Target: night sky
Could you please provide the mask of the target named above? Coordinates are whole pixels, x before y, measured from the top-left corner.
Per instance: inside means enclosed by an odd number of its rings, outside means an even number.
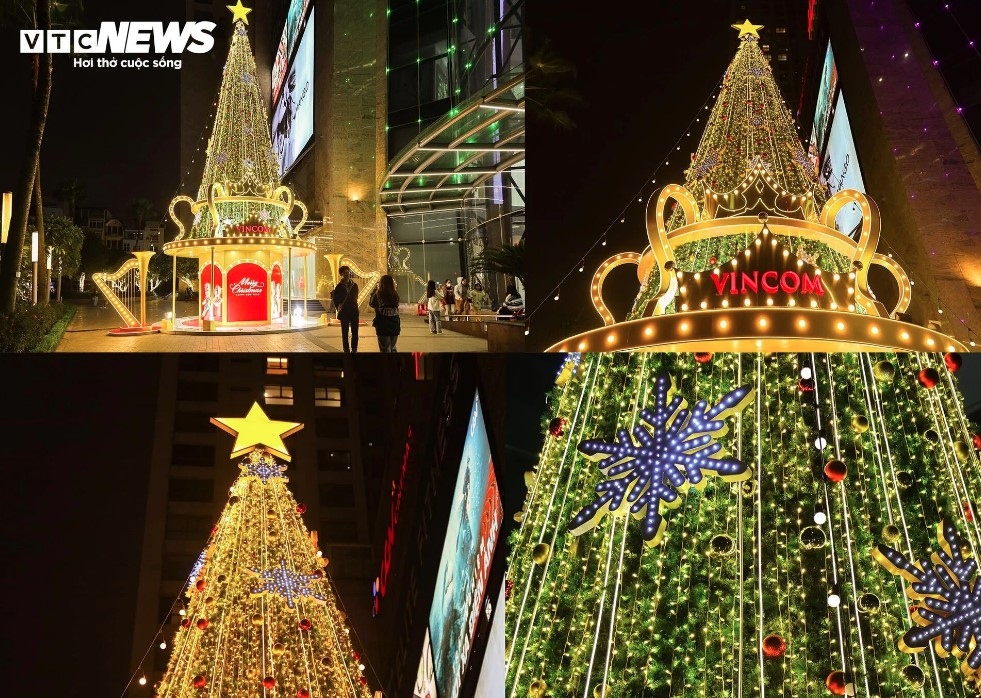
[[[59,205],[54,193],[63,181],[75,179],[86,186],[87,198],[80,205],[108,207],[117,217],[126,217],[135,198],[147,198],[162,212],[180,185],[179,71],[172,68],[129,69],[117,68],[74,68],[71,55],[55,55],[50,109],[42,146],[41,172],[45,204]],[[0,63],[5,67],[4,154],[0,161],[0,191],[14,191],[20,170],[30,117],[31,71],[30,56],[19,54],[19,33],[9,28],[0,29]],[[184,21],[184,3],[179,0],[134,3],[123,0],[84,0],[85,15],[78,28],[98,28],[101,21]]]
[[[558,12],[545,3],[529,3],[526,55],[536,57],[547,45],[550,62],[572,64],[575,75],[529,79],[529,190],[534,198],[529,210],[529,272],[527,307],[531,314],[529,348],[539,351],[572,334],[601,326],[589,298],[589,281],[601,261],[618,252],[641,252],[648,245],[643,213],[650,195],[667,183],[681,183],[704,126],[704,103],[714,104],[712,97],[738,47],[738,33],[730,27],[728,0],[706,0],[693,12],[691,3],[637,3],[605,13]],[[981,67],[981,49],[968,47],[962,29],[981,43],[981,4],[973,0],[948,0],[954,12],[944,11],[945,0],[912,0],[916,14],[923,19],[924,34],[942,64],[965,115],[981,135],[981,85],[976,78]],[[606,301],[616,318],[625,316],[639,286],[632,266],[613,271],[606,284]],[[543,115],[558,104],[574,123],[574,128],[559,127]],[[754,21],[755,0],[747,0],[747,17]],[[759,30],[764,44],[774,27]],[[585,272],[578,272],[579,262],[585,258]],[[560,301],[552,300],[558,284]],[[607,246],[598,244],[606,231]],[[653,174],[665,158],[669,163]],[[701,121],[688,127],[701,114]]]

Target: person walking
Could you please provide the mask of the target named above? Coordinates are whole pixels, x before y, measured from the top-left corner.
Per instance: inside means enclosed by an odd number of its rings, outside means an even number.
[[[349,266],[342,266],[338,269],[342,280],[335,287],[331,293],[331,299],[335,307],[337,317],[341,324],[343,352],[348,353],[357,353],[358,347],[359,312],[358,305],[358,286],[351,278],[351,272]]]
[[[435,334],[442,334],[441,323],[441,306],[442,300],[440,295],[437,291],[437,285],[435,279],[430,279],[427,284],[426,297],[427,299],[426,304],[429,317],[430,333]]]
[[[382,275],[369,300],[369,306],[375,309],[375,317],[373,322],[376,332],[379,348],[382,353],[396,353],[396,343],[400,333],[399,298],[395,285],[394,278],[390,275]]]
[[[469,313],[469,285],[466,277],[458,277],[458,284],[454,287],[454,291],[456,306],[456,315],[465,315]]]

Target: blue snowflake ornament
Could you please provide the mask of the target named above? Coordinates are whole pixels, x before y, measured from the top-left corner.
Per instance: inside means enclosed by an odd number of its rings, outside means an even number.
[[[291,609],[295,608],[296,598],[303,597],[311,598],[323,602],[327,601],[311,584],[320,578],[316,575],[306,575],[288,569],[285,560],[280,559],[278,567],[266,570],[250,568],[250,571],[258,575],[262,581],[261,585],[252,589],[252,595],[271,594],[281,596],[286,600],[287,606]]]
[[[260,449],[256,449],[248,454],[239,467],[244,477],[256,477],[266,485],[271,479],[278,478],[287,479],[284,473],[287,467],[285,464],[280,463]]]
[[[976,674],[981,667],[981,584],[978,580],[978,566],[976,560],[961,553],[963,542],[955,527],[947,521],[941,521],[937,528],[937,536],[941,551],[916,563],[911,562],[901,553],[883,544],[878,545],[873,555],[877,562],[891,573],[900,575],[910,583],[906,590],[907,595],[919,603],[912,617],[915,625],[900,638],[898,646],[905,653],[917,653],[923,651],[933,639],[937,655],[945,657],[952,653],[958,657],[965,657],[960,669],[967,675]]]
[[[627,513],[622,508],[626,502],[633,517],[644,520],[642,535],[648,546],[659,544],[667,525],[661,514],[681,503],[679,495],[692,486],[700,490],[706,485],[705,475],[714,474],[726,481],[742,481],[752,477],[752,470],[740,461],[726,456],[717,439],[729,431],[724,418],[744,409],[754,394],[749,386],[737,388],[720,399],[710,410],[702,399],[690,411],[684,398],[676,394],[674,379],[662,373],[656,380],[654,390],[654,407],[640,411],[640,419],[646,426],[635,425],[632,434],[625,429],[619,429],[615,443],[588,439],[577,447],[588,459],[601,461],[598,466],[607,478],[596,486],[597,498],[574,517],[570,525],[571,532],[576,536],[594,527],[605,514]]]

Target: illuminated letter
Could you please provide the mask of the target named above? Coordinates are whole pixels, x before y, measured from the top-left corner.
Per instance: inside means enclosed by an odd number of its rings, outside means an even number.
[[[825,291],[822,284],[822,277],[817,275],[816,275],[809,279],[807,275],[803,275],[801,292],[804,294],[824,295]]]
[[[762,284],[763,290],[767,293],[775,293],[779,291],[778,280],[778,272],[770,270],[763,273],[762,278]],[[773,278],[772,282],[768,282],[768,278]]]
[[[741,272],[742,288],[742,293],[748,293],[747,288],[757,293],[759,289],[758,278],[759,271],[753,271],[751,276],[748,272]]]
[[[796,272],[790,271],[786,271],[781,275],[780,282],[780,286],[783,291],[787,293],[796,293],[800,286],[800,277]]]
[[[712,281],[716,289],[718,295],[723,295],[726,282],[727,278],[730,276],[730,272],[725,272],[720,275],[712,274],[711,277]]]

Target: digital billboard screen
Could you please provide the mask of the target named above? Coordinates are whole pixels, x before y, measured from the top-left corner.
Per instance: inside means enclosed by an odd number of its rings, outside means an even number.
[[[274,108],[272,128],[273,146],[279,157],[281,175],[292,166],[313,135],[314,19],[314,10],[311,10],[306,29],[303,33],[295,56],[284,81]]]
[[[505,587],[501,584],[499,594],[496,602],[495,613],[489,637],[487,649],[484,656],[474,698],[502,698],[505,694],[505,631],[504,627]]]
[[[838,76],[831,45],[829,41],[822,72],[809,147],[809,153],[813,163],[817,163],[824,148]]]
[[[430,609],[429,627],[432,644],[436,682],[439,698],[459,698],[467,661],[483,607],[487,582],[503,517],[503,509],[491,459],[489,443],[478,395],[474,399],[453,499],[450,518],[439,565],[434,601]]]
[[[855,189],[865,193],[865,188],[843,95],[839,93],[835,108],[826,151],[819,176],[820,181],[828,186],[832,195],[843,189]],[[845,206],[836,218],[836,226],[841,232],[857,238],[863,218],[861,209],[853,203]]]
[[[291,0],[284,29],[279,42],[272,71],[272,100],[274,104],[277,99],[285,77],[288,64],[296,46],[296,42],[305,24],[306,13],[309,6],[310,0]]]

